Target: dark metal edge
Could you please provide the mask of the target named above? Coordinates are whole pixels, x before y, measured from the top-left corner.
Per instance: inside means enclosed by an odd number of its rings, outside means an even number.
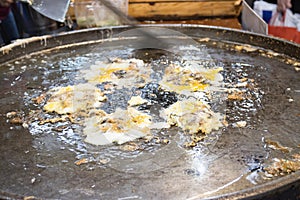
[[[205,38],[205,37],[220,41],[224,41],[251,45],[274,51],[300,60],[300,45],[281,39],[259,34],[257,34],[245,31],[220,27],[185,24],[172,24],[168,25],[164,24],[162,25],[156,24],[158,25],[141,25],[137,27],[155,27],[171,29],[185,34],[190,37]],[[105,39],[117,36],[115,35],[132,28],[131,26],[117,26],[115,27],[91,28],[67,32],[54,35],[50,35],[46,37],[38,37],[33,42],[31,38],[19,40],[23,42],[9,45],[0,48],[0,64],[10,60],[22,57],[31,53],[53,48],[64,45],[69,45],[82,42]]]

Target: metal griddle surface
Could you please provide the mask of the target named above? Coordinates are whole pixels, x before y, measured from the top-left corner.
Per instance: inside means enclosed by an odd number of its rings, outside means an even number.
[[[59,134],[54,131],[38,130],[32,133],[20,126],[7,122],[6,113],[12,111],[23,111],[26,115],[32,109],[37,109],[30,99],[55,86],[62,86],[77,83],[75,77],[81,69],[87,68],[97,60],[115,57],[126,58],[133,57],[152,62],[158,66],[165,61],[177,59],[173,55],[160,50],[150,49],[142,51],[135,51],[127,47],[131,40],[111,41],[106,47],[101,44],[85,45],[40,54],[5,63],[0,68],[1,79],[0,102],[1,107],[0,168],[0,190],[5,194],[12,197],[29,196],[46,199],[173,199],[215,198],[220,195],[239,196],[259,195],[259,191],[265,192],[298,180],[299,172],[268,179],[263,178],[263,167],[271,163],[273,158],[291,158],[292,153],[299,153],[300,135],[300,76],[295,71],[294,67],[284,62],[286,56],[270,58],[262,55],[262,51],[244,52],[232,50],[233,45],[225,42],[201,42],[202,51],[200,56],[211,59],[216,65],[224,66],[223,76],[227,82],[234,80],[239,72],[255,81],[262,92],[258,102],[254,102],[254,109],[250,111],[231,101],[226,101],[226,115],[228,116],[229,126],[214,134],[215,138],[209,144],[203,143],[193,149],[184,148],[181,142],[185,136],[176,128],[161,134],[171,140],[168,145],[151,145],[143,151],[124,152],[114,145],[102,147],[97,147],[86,144],[82,141],[82,136],[76,132],[76,127],[69,131]],[[291,153],[283,153],[266,147],[265,139],[270,139],[292,149]],[[100,159],[109,158],[109,163],[92,162],[78,166],[73,163],[84,155]],[[248,125],[244,128],[239,128],[231,126],[235,121],[246,120]],[[293,98],[293,102],[288,101]]]

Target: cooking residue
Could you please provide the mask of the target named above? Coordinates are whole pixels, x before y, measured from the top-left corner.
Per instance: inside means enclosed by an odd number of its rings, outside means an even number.
[[[285,156],[285,158],[273,158],[273,159],[270,164],[266,165],[264,169],[266,177],[272,178],[274,176],[280,176],[292,173],[297,171],[300,170],[300,155],[299,153],[295,153],[290,156]],[[271,140],[272,139],[265,139],[266,147],[272,149],[276,151],[279,151],[285,155],[293,150],[291,148],[283,146],[279,142]]]
[[[283,152],[284,153],[288,153],[292,150],[288,147],[282,146],[279,142],[271,140],[272,139],[266,139],[265,142],[267,146],[268,147],[275,150],[279,150]]]
[[[294,154],[292,159],[279,159],[277,158],[273,159],[273,163],[265,168],[266,174],[267,177],[280,176],[292,173],[297,171],[300,170],[300,154]]]

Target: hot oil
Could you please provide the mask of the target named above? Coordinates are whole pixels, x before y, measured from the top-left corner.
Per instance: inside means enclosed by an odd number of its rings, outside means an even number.
[[[241,99],[234,99],[227,102],[227,107],[226,112],[227,118],[230,124],[241,121],[247,121],[249,129],[251,127],[255,128],[255,125],[260,123],[260,121],[255,119],[255,117],[262,108],[262,101],[265,91],[254,81],[258,81],[259,77],[254,80],[254,78],[257,74],[261,73],[260,70],[265,71],[264,67],[255,66],[245,63],[224,63],[224,69],[223,75],[225,78],[225,83],[228,84],[227,87],[239,85],[243,85],[240,87],[243,91]]]
[[[116,57],[127,58],[138,58],[152,64],[155,72],[151,76],[158,81],[146,86],[129,90],[116,90],[110,97],[116,100],[110,105],[105,103],[102,108],[108,112],[113,112],[116,107],[126,107],[126,102],[132,94],[140,93],[153,102],[152,107],[140,106],[141,111],[149,108],[155,115],[162,107],[165,107],[182,97],[157,89],[157,82],[162,78],[164,69],[171,63],[197,57],[197,52],[189,51],[183,59],[175,54],[152,50],[138,51],[116,45],[116,49],[103,49],[96,45],[90,47],[62,50],[49,54],[39,55],[5,64],[1,68],[1,112],[2,138],[0,142],[5,162],[2,163],[9,166],[6,172],[30,185],[32,189],[25,188],[18,182],[12,190],[21,193],[29,189],[36,196],[55,198],[62,194],[86,197],[81,191],[89,191],[92,197],[99,197],[97,191],[103,191],[101,197],[108,198],[128,196],[128,186],[137,197],[150,198],[155,194],[162,198],[171,199],[182,197],[187,193],[193,196],[201,194],[205,197],[248,188],[268,181],[264,176],[264,166],[271,162],[274,157],[287,158],[298,151],[299,139],[295,133],[299,132],[299,96],[298,92],[299,77],[291,66],[286,64],[279,59],[269,59],[260,52],[239,52],[223,46],[220,48],[212,43],[201,44],[201,57],[208,66],[220,66],[224,68],[223,73],[225,88],[248,81],[251,87],[245,89],[246,98],[242,100],[228,100],[222,96],[214,101],[211,107],[226,114],[227,125],[220,130],[221,134],[216,134],[193,148],[184,148],[184,141],[188,138],[181,130],[175,127],[153,133],[154,137],[142,139],[123,145],[94,146],[85,143],[81,134],[82,126],[68,122],[53,124],[36,125],[29,130],[20,124],[11,124],[5,115],[11,111],[22,112],[22,116],[28,116],[30,111],[42,109],[43,104],[37,104],[32,100],[54,87],[72,85],[86,81],[78,76],[80,70],[87,69],[98,60],[105,60]],[[264,138],[270,138],[292,149],[290,153],[278,152],[268,147]],[[57,194],[43,192],[48,187],[53,187]],[[246,121],[246,127],[236,127],[238,121]],[[4,182],[3,188],[11,188],[12,181]],[[76,180],[80,177],[85,184],[79,184]],[[161,104],[155,104],[160,101],[159,97],[166,100]],[[167,192],[171,184],[174,192]],[[55,188],[63,185],[65,190]],[[55,186],[48,186],[50,180]],[[74,191],[75,184],[80,189]],[[2,172],[1,177],[7,177]],[[151,95],[155,93],[157,98]]]
[[[83,69],[89,68],[89,65],[94,63],[98,60],[106,60],[111,58],[120,57],[120,52],[123,57],[129,57],[140,58],[152,64],[155,72],[151,75],[157,82],[149,83],[143,88],[133,88],[132,91],[127,89],[117,90],[107,96],[111,99],[115,99],[115,101],[107,102],[100,108],[109,113],[114,112],[117,107],[126,108],[130,96],[136,93],[141,93],[142,97],[151,101],[155,105],[150,108],[158,117],[159,110],[177,101],[177,97],[175,93],[164,91],[160,91],[158,83],[162,78],[165,68],[171,63],[182,62],[182,57],[179,57],[172,53],[160,50],[151,49],[128,51],[127,56],[124,52],[127,50],[119,50],[111,51],[111,48],[108,53],[106,50],[101,53],[96,53],[85,50],[80,50],[85,52],[79,52],[79,50],[74,50],[67,55],[62,52],[50,55],[41,55],[26,61],[30,69],[26,69],[26,73],[35,74],[35,77],[27,83],[29,89],[24,96],[26,106],[29,105],[33,109],[34,105],[31,100],[50,89],[56,86],[61,86],[72,85],[83,81],[76,74]],[[80,132],[81,128],[68,122],[60,124],[47,124],[31,129],[31,133],[35,135],[40,134],[44,134],[48,132],[55,134],[55,130],[62,129],[58,134],[58,140],[78,147],[69,149],[78,151],[78,158],[83,156],[79,153],[84,151],[84,155],[89,153],[86,149],[86,144],[80,140]],[[236,81],[233,79],[238,77],[235,75],[243,72],[242,66],[238,64],[231,64],[239,70],[235,74],[229,73],[232,77],[226,77],[224,81]],[[229,118],[232,122],[246,119],[245,114],[241,113],[237,116],[235,112],[234,119]],[[158,139],[154,139],[153,147],[160,147],[158,140],[162,140],[169,136],[158,136]],[[183,59],[195,58],[195,52],[188,52]],[[229,106],[228,112],[232,112],[231,107],[240,108],[239,106]],[[144,110],[148,108],[142,105],[138,108]],[[238,75],[244,78],[247,74],[240,74]],[[101,151],[108,148],[95,147],[100,149]],[[36,105],[36,109],[41,109],[40,105]],[[119,148],[111,147],[112,151]],[[225,63],[217,63],[221,66]],[[211,58],[206,56],[205,60]],[[19,61],[20,64],[25,61]],[[245,118],[239,118],[240,115]],[[95,47],[91,48],[95,51]],[[212,61],[212,65],[216,64]],[[224,75],[227,73],[224,70]],[[93,149],[94,147],[89,147]]]

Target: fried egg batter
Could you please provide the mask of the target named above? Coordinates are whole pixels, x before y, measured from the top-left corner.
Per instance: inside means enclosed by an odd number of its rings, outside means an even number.
[[[84,135],[86,135],[85,141],[92,144],[97,145],[104,145],[113,143],[122,144],[126,142],[134,140],[151,134],[149,128],[151,124],[152,118],[151,116],[147,114],[137,110],[129,106],[127,110],[117,109],[114,113],[110,114],[104,114],[99,116],[95,116],[85,119],[85,127],[83,131]]]
[[[202,66],[196,62],[190,61],[181,66],[177,64],[170,64],[165,70],[165,74],[163,78],[160,82],[160,85],[166,90],[175,92],[181,94],[190,94],[194,92],[200,91],[204,91],[208,89],[210,85],[218,85],[217,83],[222,81],[222,77],[219,72],[224,68],[219,67],[217,68],[206,68]]]
[[[119,90],[123,87],[129,88],[142,86],[150,80],[150,75],[152,72],[151,66],[149,66],[141,60],[137,59],[130,59],[124,60],[120,59],[116,59],[109,63],[105,62],[96,62],[96,64],[91,66],[92,67],[88,70],[83,71],[83,77],[89,82],[94,84],[98,84],[106,82],[110,82],[116,85]]]
[[[75,114],[84,111],[92,109],[100,106],[102,102],[107,100],[106,96],[97,88],[90,84],[86,83],[84,84],[80,84],[72,86],[60,87],[54,88],[48,92],[51,96],[46,103],[43,108],[47,112],[54,112],[58,114]]]
[[[115,88],[110,88],[111,93],[115,89],[139,87],[152,81],[149,75],[152,73],[151,66],[138,59],[129,59],[125,60],[117,59],[110,63],[98,62],[89,69],[83,71],[83,76],[87,83],[70,86],[54,88],[47,93],[50,97],[42,109],[49,113],[54,113],[62,115],[82,116],[81,123],[83,126],[83,134],[85,137],[85,142],[95,145],[105,145],[113,143],[122,144],[151,134],[151,129],[158,129],[169,128],[172,126],[177,126],[185,132],[192,134],[197,133],[209,134],[212,130],[218,130],[222,125],[222,117],[220,113],[213,112],[210,107],[203,99],[198,97],[196,93],[203,92],[204,97],[206,95],[205,90],[214,85],[217,86],[222,81],[222,77],[219,73],[223,68],[206,68],[200,65],[196,62],[186,62],[185,65],[170,64],[166,69],[164,75],[159,83],[162,88],[167,91],[174,92],[179,95],[184,94],[188,96],[193,96],[193,98],[183,98],[163,109],[160,114],[163,121],[153,122],[151,112],[138,110],[138,106],[144,104],[151,105],[149,99],[138,96],[132,96],[128,102],[127,109],[116,108],[115,112],[109,114],[100,108],[107,101],[114,101],[117,99],[108,99],[105,95],[106,87],[102,91],[96,87],[99,84],[107,82],[113,84]]]
[[[211,110],[209,105],[202,102],[194,98],[189,98],[175,103],[170,106],[162,111],[162,115],[170,125],[174,125],[180,127],[184,131],[190,134],[201,132],[207,134],[214,130],[218,130],[222,126],[222,122],[223,118],[220,113],[216,113]]]

